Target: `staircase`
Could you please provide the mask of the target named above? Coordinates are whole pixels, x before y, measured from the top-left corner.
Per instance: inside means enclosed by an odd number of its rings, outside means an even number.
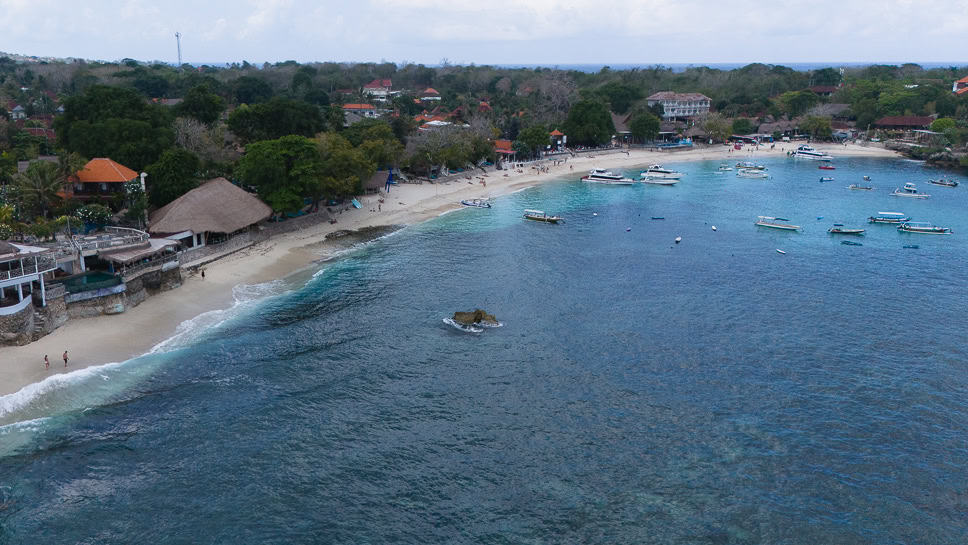
[[[34,309],[33,314],[33,318],[34,328],[32,334],[32,341],[35,341],[47,334],[47,320],[45,316]]]

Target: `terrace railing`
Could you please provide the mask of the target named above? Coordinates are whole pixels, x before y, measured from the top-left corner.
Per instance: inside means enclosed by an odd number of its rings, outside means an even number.
[[[122,279],[127,282],[147,272],[163,269],[167,263],[179,263],[179,256],[176,254],[171,254],[137,263],[130,266],[123,266],[120,271]]]
[[[125,246],[148,243],[150,236],[148,233],[136,229],[120,227],[105,227],[104,231],[112,236],[100,237],[94,240],[87,240],[75,238],[74,243],[79,251],[97,250],[111,248],[119,248]]]
[[[18,278],[36,274],[52,270],[57,267],[54,254],[45,253],[39,256],[24,257],[22,261],[14,262],[22,265],[8,270],[0,270],[0,281]]]

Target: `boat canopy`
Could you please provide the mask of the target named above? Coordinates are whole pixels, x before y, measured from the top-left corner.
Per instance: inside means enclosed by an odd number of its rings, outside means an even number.
[[[878,215],[883,216],[889,216],[902,217],[906,214],[899,212],[878,212]]]
[[[524,213],[539,214],[544,215],[545,213],[544,211],[532,209],[526,209],[525,208]]]

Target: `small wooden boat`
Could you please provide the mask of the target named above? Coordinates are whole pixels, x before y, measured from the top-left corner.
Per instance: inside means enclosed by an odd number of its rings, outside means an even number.
[[[878,212],[878,215],[869,217],[868,220],[871,223],[875,223],[898,224],[906,222],[910,220],[904,213],[896,212]]]
[[[781,222],[790,221],[785,218],[781,218],[765,216],[758,216],[758,220],[754,224],[758,226],[784,230],[801,230],[800,226]]]
[[[849,189],[854,190],[872,190],[875,188],[872,186],[863,186],[856,184],[852,184],[846,187]]]
[[[957,187],[960,183],[956,181],[951,179],[940,179],[936,180],[932,179],[933,180],[929,180],[929,183],[936,185],[948,187]]]
[[[740,168],[737,172],[736,176],[744,178],[757,178],[764,179],[770,177],[764,170],[756,169],[750,169]]]
[[[903,232],[923,234],[928,234],[949,235],[953,233],[950,228],[938,226],[925,222],[904,222],[898,228],[898,232]]]
[[[865,229],[853,228],[847,228],[842,225],[844,224],[834,224],[834,226],[828,229],[828,233],[832,234],[855,235],[862,235],[865,233]]]
[[[821,176],[819,180],[821,183],[826,182],[830,182],[834,181],[834,177],[824,176],[822,178]]]
[[[528,220],[556,224],[563,219],[559,216],[546,214],[545,212],[540,210],[526,209],[523,217]]]
[[[832,165],[820,165],[819,167],[818,165],[818,169],[827,170],[834,170],[837,168]]]

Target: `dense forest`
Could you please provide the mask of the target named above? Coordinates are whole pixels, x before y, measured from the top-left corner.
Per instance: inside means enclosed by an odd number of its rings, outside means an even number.
[[[148,176],[147,196],[133,189],[123,201],[99,203],[98,213],[127,210],[130,218],[141,218],[144,208],[161,207],[211,177],[224,176],[257,193],[276,211],[289,212],[321,199],[353,195],[376,170],[395,167],[419,176],[496,161],[494,140],[509,139],[519,158],[537,157],[549,144],[549,133],[556,128],[568,135],[568,146],[608,146],[616,132],[615,116],[628,124],[630,142],[650,142],[660,133],[662,108],[648,107],[646,97],[660,91],[702,93],[711,99],[711,115],[674,126],[674,131],[694,126],[715,142],[783,122],[816,138],[830,138],[833,125],[846,126],[863,135],[884,116],[933,116],[932,129],[942,134],[932,145],[959,155],[968,140],[968,93],[953,94],[952,83],[968,74],[958,67],[926,69],[914,64],[841,69],[834,67],[804,72],[781,66],[754,64],[730,71],[699,67],[678,71],[662,67],[594,72],[478,66],[315,63],[235,64],[225,67],[147,64],[128,59],[117,63],[83,62],[16,62],[4,56],[0,60],[0,199],[0,232],[5,221],[36,222],[77,213],[80,203],[58,200],[56,190],[91,157],[107,157]],[[392,93],[385,102],[375,102],[363,87],[373,80],[392,80]],[[357,119],[342,106],[368,103],[383,115]],[[55,155],[58,161],[36,161],[18,175],[17,162]],[[430,101],[425,95],[432,90],[438,94]]]

